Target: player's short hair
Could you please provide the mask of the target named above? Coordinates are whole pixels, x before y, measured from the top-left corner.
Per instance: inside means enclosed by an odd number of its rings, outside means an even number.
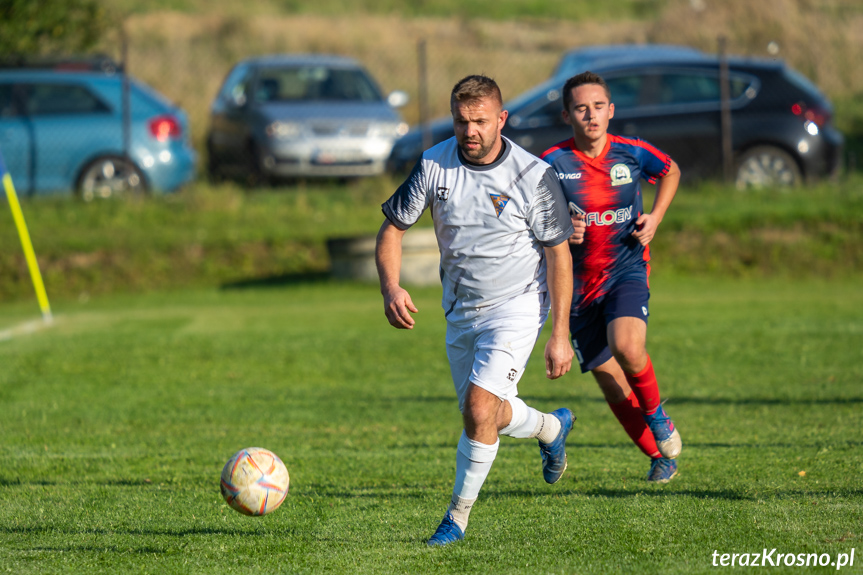
[[[563,86],[563,103],[564,109],[568,110],[572,102],[572,90],[580,86],[588,84],[595,84],[602,87],[610,103],[611,99],[611,92],[605,80],[599,75],[590,71],[585,71],[568,79]]]
[[[489,98],[493,99],[498,105],[502,106],[503,102],[501,92],[498,85],[493,79],[483,75],[469,75],[456,83],[451,92],[451,108],[457,103],[469,103],[480,99]]]

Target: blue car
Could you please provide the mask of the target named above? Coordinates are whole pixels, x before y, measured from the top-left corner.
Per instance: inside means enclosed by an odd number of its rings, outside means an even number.
[[[190,144],[188,122],[185,112],[144,84],[129,77],[128,84],[129,111],[124,111],[124,77],[114,64],[101,62],[62,62],[49,65],[0,67],[0,149],[16,189],[24,196],[76,191],[83,199],[105,198],[124,193],[172,192],[195,177],[197,157]],[[130,129],[123,129],[126,120]]]

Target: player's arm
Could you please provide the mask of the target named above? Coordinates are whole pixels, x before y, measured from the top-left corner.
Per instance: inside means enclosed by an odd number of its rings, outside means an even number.
[[[680,171],[677,163],[670,159],[669,168],[665,175],[658,179],[657,183],[655,200],[651,212],[642,214],[636,221],[636,231],[631,234],[644,246],[648,245],[655,235],[656,231],[672,201],[677,191],[680,178]]]
[[[536,198],[528,218],[536,236],[543,246],[546,263],[547,284],[551,303],[551,312],[553,324],[552,333],[545,347],[546,375],[549,379],[555,379],[569,372],[574,354],[569,339],[569,318],[573,288],[572,258],[568,240],[574,233],[564,195],[557,174],[550,166],[537,185]]]
[[[570,370],[574,354],[569,337],[569,319],[573,289],[572,258],[567,240],[552,247],[544,247],[544,252],[547,259],[547,280],[551,302],[551,310],[553,325],[552,333],[546,345],[545,351],[546,369],[546,377],[550,379],[559,378]]]
[[[375,257],[384,302],[385,314],[390,324],[399,329],[412,329],[415,322],[409,312],[417,313],[418,309],[414,305],[408,292],[399,286],[402,252],[402,239],[406,230],[401,230],[386,219],[377,234]]]

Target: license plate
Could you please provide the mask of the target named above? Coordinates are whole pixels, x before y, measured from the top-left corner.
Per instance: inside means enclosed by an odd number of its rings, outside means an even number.
[[[361,162],[367,160],[360,152],[350,150],[334,151],[319,152],[315,157],[315,163],[320,164],[328,164],[351,163]]]

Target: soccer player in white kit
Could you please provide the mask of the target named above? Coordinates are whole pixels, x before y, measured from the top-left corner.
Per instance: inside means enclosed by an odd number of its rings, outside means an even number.
[[[410,314],[418,312],[408,292],[399,285],[402,236],[430,208],[441,256],[442,303],[447,321],[446,348],[464,426],[457,450],[456,476],[451,503],[428,545],[444,545],[463,539],[469,515],[496,456],[501,434],[517,438],[538,438],[546,482],[555,484],[566,468],[565,442],[575,417],[566,407],[545,415],[517,398],[517,385],[550,310],[554,328],[545,349],[546,376],[553,380],[569,372],[574,353],[569,340],[568,321],[572,292],[571,258],[567,240],[574,231],[557,175],[542,161],[500,135],[507,116],[497,84],[489,77],[473,75],[460,80],[452,90],[451,101],[455,137],[426,150],[405,182],[382,207],[386,218],[377,236],[376,257],[386,316],[393,327],[411,330],[416,322]]]

